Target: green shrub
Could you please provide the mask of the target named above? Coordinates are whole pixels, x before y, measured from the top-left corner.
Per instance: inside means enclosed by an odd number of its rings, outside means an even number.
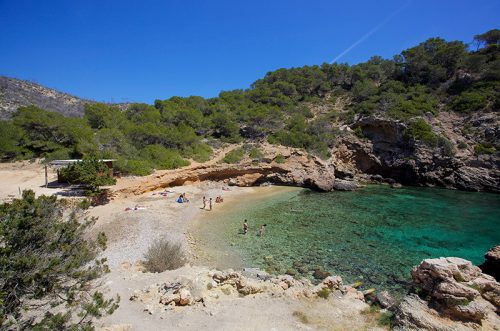
[[[381,313],[379,318],[378,323],[381,326],[387,326],[391,327],[393,326],[394,318],[394,314],[391,312],[387,311]]]
[[[110,271],[104,259],[98,258],[106,247],[106,237],[102,232],[93,240],[88,237],[90,227],[94,224],[95,220],[79,219],[77,210],[66,212],[65,203],[54,196],[40,196],[36,198],[33,191],[24,191],[21,199],[15,199],[10,203],[0,204],[0,235],[2,246],[0,253],[0,329],[5,330],[52,330],[92,330],[92,320],[112,313],[118,306],[119,299],[106,299],[101,292],[92,290],[96,279]],[[34,315],[40,316],[40,319],[33,319]]]
[[[455,155],[456,153],[455,147],[454,146],[452,142],[444,137],[440,136],[438,136],[437,139],[437,143],[440,148],[442,148],[443,154],[446,156],[451,157]]]
[[[260,148],[253,147],[249,152],[249,156],[251,159],[255,159],[260,160],[265,156]]]
[[[318,297],[325,299],[329,299],[328,298],[331,292],[328,288],[325,287],[321,289],[318,293]]]
[[[237,148],[230,151],[224,156],[223,161],[225,163],[239,163],[243,158],[245,153],[244,152],[243,148]]]
[[[419,118],[412,121],[409,125],[409,133],[414,139],[419,140],[431,146],[435,146],[438,141],[438,136],[432,132],[432,128],[430,124],[428,124],[423,118]]]
[[[91,205],[91,201],[90,200],[86,198],[87,199],[83,199],[78,205],[78,207],[84,210],[88,209]]]
[[[486,107],[488,100],[484,94],[479,91],[467,91],[462,93],[452,102],[451,106],[453,110],[466,113],[480,110]]]
[[[161,145],[147,145],[140,153],[140,157],[145,160],[148,160],[155,168],[160,169],[174,169],[189,165],[188,161],[184,160],[176,150],[167,149]]]
[[[380,306],[376,304],[372,304],[361,311],[361,314],[366,315],[372,314],[376,314],[380,312]]]
[[[467,148],[467,144],[465,142],[461,141],[460,141],[457,146],[459,149],[463,149]]]
[[[277,154],[273,160],[275,162],[281,164],[285,162],[285,158],[282,154],[278,154],[278,156]]]
[[[359,126],[357,127],[353,130],[355,135],[359,138],[364,139],[366,138],[361,127]]]
[[[181,267],[185,264],[186,260],[180,244],[171,244],[168,240],[164,239],[155,240],[149,248],[144,257],[145,259],[144,263],[145,267],[148,272],[162,272],[168,270],[172,270],[177,269]]]
[[[134,175],[141,176],[145,176],[151,174],[153,170],[153,166],[150,161],[142,160],[127,160],[120,157],[115,164],[116,169],[124,174]]]
[[[99,186],[114,185],[117,181],[109,174],[109,169],[104,163],[94,159],[87,160],[83,160],[71,164],[66,167],[59,170],[59,177],[64,181],[66,181],[71,184],[82,184],[88,187],[92,191],[98,190]]]
[[[210,160],[212,156],[213,152],[212,148],[208,145],[204,143],[200,143],[192,146],[189,146],[183,149],[183,156],[190,158],[197,162],[206,162]]]
[[[484,142],[485,143],[480,143],[475,146],[474,150],[477,155],[487,154],[489,155],[494,154],[496,150],[494,146],[490,143]]]

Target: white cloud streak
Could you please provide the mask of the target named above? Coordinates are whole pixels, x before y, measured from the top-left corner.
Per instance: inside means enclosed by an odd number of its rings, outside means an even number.
[[[346,49],[331,61],[332,64],[336,62],[341,58],[348,53],[357,46],[363,42],[375,33],[397,15],[404,9],[413,1],[411,0],[409,1],[408,1],[387,17],[381,22],[373,28],[370,30],[358,40]]]

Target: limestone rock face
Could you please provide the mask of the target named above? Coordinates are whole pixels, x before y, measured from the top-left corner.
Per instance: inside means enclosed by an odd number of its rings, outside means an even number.
[[[408,328],[432,330],[467,330],[476,329],[480,325],[494,325],[500,323],[498,312],[500,300],[500,284],[492,277],[482,273],[480,268],[476,267],[469,261],[459,258],[451,257],[447,258],[429,259],[423,261],[419,266],[414,267],[411,273],[414,287],[430,300],[424,301],[416,295],[407,296],[398,307],[396,311],[396,324],[403,329]]]
[[[409,185],[437,186],[472,191],[485,191],[500,192],[500,173],[498,169],[500,152],[489,155],[476,155],[475,146],[482,141],[488,141],[494,145],[498,143],[500,136],[498,128],[500,117],[496,114],[472,114],[466,117],[452,113],[442,112],[436,117],[430,116],[427,120],[433,127],[434,133],[441,138],[440,143],[435,147],[416,140],[409,135],[407,125],[399,121],[371,116],[359,118],[351,127],[361,131],[364,137],[360,139],[352,134],[339,139],[338,143],[332,151],[334,163],[340,178],[343,168],[355,173],[355,177],[362,175],[372,176],[374,180],[378,181],[382,178],[393,178],[396,182]],[[475,134],[469,136],[462,133],[463,128],[473,124]]]
[[[245,159],[237,164],[213,163],[169,171],[163,171],[159,174],[149,176],[141,183],[119,189],[113,194],[133,194],[138,195],[166,187],[183,185],[185,183],[203,181],[222,181],[230,185],[241,186],[253,186],[270,183],[293,186],[305,187],[321,191],[330,191],[334,188],[335,176],[335,167],[331,162],[325,161],[296,149],[266,144],[261,144],[266,152],[268,162],[255,163],[249,159]],[[284,162],[276,162],[271,156],[281,155]]]
[[[473,326],[471,326],[450,322],[447,318],[441,317],[439,313],[428,305],[430,304],[423,300],[416,295],[412,294],[405,297],[396,310],[396,325],[394,329],[398,331],[417,330],[448,331],[466,331],[474,330]]]

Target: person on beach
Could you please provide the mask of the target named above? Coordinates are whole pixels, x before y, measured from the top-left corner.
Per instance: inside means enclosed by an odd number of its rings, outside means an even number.
[[[261,226],[259,230],[259,236],[263,236],[265,232],[265,228],[267,225],[268,224],[265,224],[261,225]]]
[[[248,233],[248,224],[246,219],[245,218],[243,225],[243,231],[245,235]]]
[[[211,212],[212,208],[212,198],[210,198],[209,201],[209,209]]]
[[[176,201],[179,203],[183,203],[184,201],[182,193]]]
[[[189,200],[188,200],[185,192],[184,194],[183,192],[182,197],[183,202],[189,202]]]
[[[206,198],[207,197],[203,196],[203,207],[200,209],[205,209],[206,207]]]

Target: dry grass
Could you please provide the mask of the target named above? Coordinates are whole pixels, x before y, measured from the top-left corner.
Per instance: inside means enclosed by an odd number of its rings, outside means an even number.
[[[181,267],[185,264],[186,260],[185,256],[183,252],[180,244],[174,244],[165,239],[160,239],[153,242],[153,243],[149,248],[144,257],[145,259],[144,263],[145,267],[148,272],[162,272],[166,270],[172,270],[177,269]]]
[[[300,311],[294,311],[293,314],[293,316],[297,317],[303,324],[309,324],[310,322],[306,314]]]

